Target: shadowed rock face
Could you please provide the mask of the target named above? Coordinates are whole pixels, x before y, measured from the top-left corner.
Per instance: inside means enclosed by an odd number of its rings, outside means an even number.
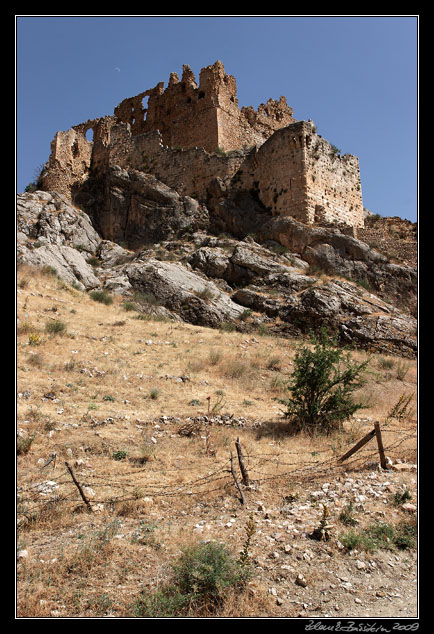
[[[273,333],[293,336],[326,326],[343,343],[370,350],[415,357],[417,349],[416,321],[417,277],[415,268],[393,264],[383,255],[371,249],[364,243],[333,229],[305,225],[291,218],[271,217],[250,195],[243,198],[233,236],[225,224],[228,210],[234,208],[236,200],[224,198],[207,207],[188,197],[182,196],[150,175],[113,167],[102,181],[92,183],[86,194],[91,217],[56,193],[39,191],[19,195],[17,200],[18,262],[42,267],[51,266],[65,282],[79,284],[84,291],[100,287],[133,299],[138,294],[152,300],[152,310],[157,314],[203,326],[218,327],[224,322],[231,322],[241,331],[255,330],[261,322]],[[210,233],[210,227],[226,228],[228,234],[217,237]],[[253,225],[256,229],[255,240],[247,234]],[[130,246],[141,247],[133,252]]]

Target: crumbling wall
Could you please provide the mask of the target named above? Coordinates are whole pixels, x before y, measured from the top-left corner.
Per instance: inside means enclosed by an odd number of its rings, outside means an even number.
[[[252,153],[235,178],[239,186],[256,191],[263,204],[271,210],[274,215],[289,215],[305,223],[311,223],[319,221],[344,223],[354,226],[364,226],[364,220],[358,160],[352,155],[339,156],[329,143],[316,134],[315,128],[311,122],[302,122],[295,123],[275,132],[257,151]]]
[[[274,214],[290,215],[304,222],[342,222],[352,226],[363,226],[364,220],[358,160],[352,155],[338,156],[329,143],[316,134],[312,122],[296,121],[284,96],[277,101],[270,99],[255,110],[251,107],[239,109],[235,77],[226,74],[222,62],[218,62],[201,70],[198,84],[189,66],[184,65],[181,81],[176,73],[171,73],[167,89],[162,83],[133,97],[124,100],[114,109],[114,115],[97,119],[75,126],[66,132],[58,132],[52,144],[50,158],[42,178],[44,189],[58,191],[71,199],[90,173],[102,173],[112,165],[149,172],[180,193],[205,201],[209,184],[217,177],[234,189],[253,190]],[[93,140],[87,140],[86,135],[92,128]]]
[[[251,106],[240,110],[238,105],[236,81],[234,77],[225,73],[221,60],[201,70],[198,85],[189,65],[184,65],[181,81],[176,73],[171,73],[166,91],[163,83],[159,83],[156,87],[124,100],[114,111],[117,122],[130,123],[132,136],[159,129],[165,146],[184,148],[201,147],[210,153],[218,149],[228,151],[254,145],[261,145],[274,131],[294,122],[292,111],[288,106],[284,97],[277,101],[270,99],[265,105],[261,104],[256,112]]]
[[[306,145],[307,149],[306,171],[307,187],[307,203],[308,211],[311,222],[322,221],[337,223],[344,223],[357,227],[364,227],[364,217],[359,166],[357,157],[347,154],[341,156],[339,150],[315,133],[307,137]]]
[[[70,198],[72,191],[78,187],[88,176],[93,160],[93,150],[95,145],[109,146],[110,140],[110,129],[114,122],[113,117],[105,117],[85,122],[78,125],[65,132],[59,130],[51,144],[51,151],[47,166],[41,177],[43,186],[46,191],[56,191]],[[86,134],[92,129],[92,140],[88,140]]]
[[[211,181],[218,176],[224,182],[228,182],[244,162],[246,155],[243,151],[234,151],[227,155],[219,153],[210,154],[202,148],[176,149],[166,146],[163,142],[162,136],[158,130],[133,137],[129,124],[118,124],[111,127],[111,144],[105,148],[102,147],[97,151],[99,166],[118,165],[126,169],[134,169],[153,174],[164,183],[182,195],[187,195],[205,202],[207,195],[207,190]]]

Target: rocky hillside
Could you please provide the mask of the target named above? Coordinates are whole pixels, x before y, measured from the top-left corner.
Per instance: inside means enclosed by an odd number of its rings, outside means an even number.
[[[304,225],[290,217],[273,217],[256,199],[254,192],[230,194],[218,178],[210,186],[206,205],[178,193],[149,174],[114,166],[104,177],[83,186],[74,206],[56,192],[38,191],[17,195],[17,223],[18,263],[52,268],[65,281],[87,292],[97,289],[121,295],[137,309],[196,325],[225,328],[250,333],[258,331],[294,336],[324,327],[336,335],[341,342],[358,348],[410,357],[416,356],[417,272],[414,262],[400,265],[389,255],[334,228]]]

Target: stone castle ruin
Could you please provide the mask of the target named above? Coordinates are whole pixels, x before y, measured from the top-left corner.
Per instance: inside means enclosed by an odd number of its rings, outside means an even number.
[[[226,74],[222,62],[218,62],[201,70],[198,85],[189,66],[184,65],[181,79],[172,72],[167,88],[162,81],[155,87],[123,101],[114,110],[114,114],[76,125],[66,132],[58,131],[51,145],[51,153],[40,180],[44,190],[59,192],[72,201],[89,177],[103,174],[114,165],[149,173],[182,195],[188,195],[206,204],[211,185],[218,178],[228,191],[254,191],[261,203],[275,215],[289,215],[304,223],[326,222],[358,227],[364,226],[364,217],[358,158],[349,154],[343,155],[318,134],[312,121],[297,121],[283,96],[277,101],[270,99],[256,110],[251,107],[239,108],[235,77]],[[91,130],[94,138],[88,139]]]

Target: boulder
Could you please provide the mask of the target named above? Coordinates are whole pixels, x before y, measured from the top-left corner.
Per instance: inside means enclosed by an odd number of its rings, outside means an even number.
[[[125,265],[123,269],[133,289],[153,295],[158,303],[181,316],[184,321],[198,325],[213,327],[217,327],[223,322],[230,320],[236,320],[243,312],[243,308],[233,302],[228,295],[220,291],[213,282],[190,271],[180,263],[161,261],[151,258],[145,262],[138,261]]]

